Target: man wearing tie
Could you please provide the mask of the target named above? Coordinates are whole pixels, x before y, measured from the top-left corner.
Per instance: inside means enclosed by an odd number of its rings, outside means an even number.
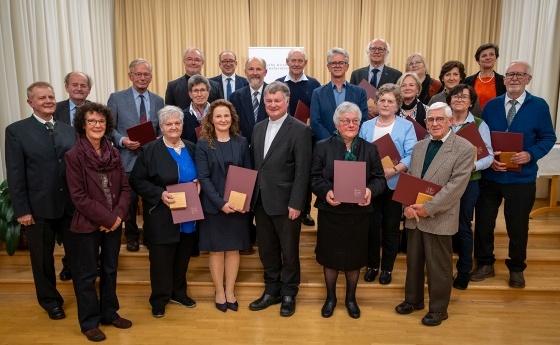
[[[51,85],[46,82],[35,82],[27,88],[27,102],[33,110],[32,116],[9,125],[5,131],[5,146],[8,186],[14,212],[18,222],[26,228],[33,275],[38,302],[48,313],[49,317],[54,320],[66,318],[62,307],[64,300],[56,288],[56,276],[53,255],[57,232],[69,233],[71,219],[74,209],[67,187],[64,154],[76,144],[76,133],[72,127],[60,121],[55,121],[52,116],[56,106],[55,94]]]
[[[132,61],[129,66],[129,79],[132,83],[132,87],[111,94],[107,103],[108,107],[112,109],[112,114],[115,120],[115,128],[112,134],[113,143],[118,149],[128,178],[136,160],[136,151],[141,147],[139,142],[130,140],[126,131],[127,129],[148,121],[152,123],[155,133],[159,134],[159,124],[157,113],[164,105],[163,99],[159,96],[149,91],[148,88],[152,80],[152,67],[146,60],[138,58]],[[138,195],[131,189],[130,219],[125,222],[125,235],[127,239],[127,251],[139,251],[139,233],[136,218],[138,203]]]
[[[217,82],[220,86],[220,89],[226,100],[230,100],[230,96],[234,91],[239,89],[248,85],[248,82],[246,78],[237,75],[235,72],[237,66],[237,62],[235,53],[231,51],[224,51],[219,54],[219,67],[223,73],[219,75],[208,79],[211,81]]]

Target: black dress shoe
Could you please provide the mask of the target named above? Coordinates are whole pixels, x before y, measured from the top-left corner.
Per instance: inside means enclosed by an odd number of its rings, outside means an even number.
[[[281,298],[280,296],[273,296],[265,293],[258,299],[249,304],[249,309],[253,311],[257,311],[262,310],[267,308],[271,305],[280,303],[282,299]]]
[[[296,306],[295,297],[291,296],[283,296],[280,311],[280,315],[284,317],[288,317],[293,315],[295,312]]]
[[[301,216],[301,221],[304,225],[309,226],[313,226],[315,225],[315,221],[314,220],[310,215],[311,214],[306,214]]]
[[[332,316],[337,303],[337,301],[335,300],[326,300],[321,310],[321,313],[322,317],[326,318],[330,318]]]
[[[415,304],[404,301],[395,307],[395,311],[400,314],[409,314],[416,310],[420,310],[424,309],[424,302],[422,302]]]
[[[228,308],[227,307],[227,302],[221,303],[215,302],[215,304],[216,308],[222,312],[226,312]]]
[[[123,318],[119,316],[119,317],[111,322],[107,322],[101,321],[101,324],[106,325],[112,325],[117,328],[122,329],[127,329],[131,327],[132,326],[132,322],[130,320]]]
[[[67,266],[64,266],[59,275],[60,280],[63,281],[67,281],[72,279],[72,274],[70,270]]]
[[[102,341],[106,339],[106,338],[105,334],[98,328],[96,327],[86,331],[82,331],[82,333],[86,336],[88,340],[94,342],[98,342]]]
[[[237,301],[233,302],[227,302],[226,300],[227,306],[227,308],[233,311],[238,311],[238,303]]]
[[[383,285],[386,285],[391,283],[392,279],[392,272],[382,270],[380,275],[379,278],[379,283]]]
[[[139,251],[139,244],[138,240],[128,240],[127,243],[126,249],[129,251],[134,252]]]
[[[48,311],[48,315],[50,319],[54,320],[58,320],[63,319],[66,317],[65,313],[61,307],[55,307]]]
[[[375,269],[371,267],[367,267],[364,276],[364,281],[369,282],[373,282],[375,279],[378,273],[378,269]]]
[[[356,302],[354,301],[349,301],[351,302],[346,302],[346,306],[348,313],[350,317],[355,319],[359,318],[361,313],[359,308]]]
[[[187,296],[183,296],[185,297],[172,297],[170,300],[170,302],[181,305],[182,306],[188,308],[192,308],[196,307],[196,302],[191,298]]]
[[[152,313],[153,317],[158,318],[162,318],[165,314],[165,307],[152,307]]]
[[[422,323],[427,326],[437,326],[441,324],[443,320],[444,320],[448,319],[448,315],[447,312],[428,312],[422,319]]]

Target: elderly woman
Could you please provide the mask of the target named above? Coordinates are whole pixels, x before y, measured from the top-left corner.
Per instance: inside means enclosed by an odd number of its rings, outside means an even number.
[[[346,278],[346,297],[345,302],[348,313],[352,318],[360,318],[360,311],[355,296],[360,270],[366,264],[368,247],[367,243],[370,214],[372,212],[371,199],[381,195],[385,187],[384,173],[376,146],[366,142],[358,136],[358,132],[362,114],[359,108],[354,103],[342,102],[335,110],[333,120],[336,130],[332,136],[317,143],[312,159],[311,178],[311,186],[313,193],[317,196],[315,206],[318,210],[318,222],[316,256],[317,262],[323,266],[325,282],[327,289],[327,297],[321,311],[322,316],[326,318],[332,316],[337,302],[336,293],[336,283],[339,271],[344,271]],[[335,196],[333,191],[334,179],[334,160],[359,161],[366,162],[366,191],[363,202],[358,204],[342,203],[335,201]]]
[[[143,201],[144,237],[149,247],[150,277],[152,293],[149,300],[152,307],[152,315],[157,318],[163,317],[165,313],[165,307],[170,301],[188,308],[196,307],[195,301],[188,297],[186,292],[187,288],[186,274],[190,258],[196,242],[196,230],[194,221],[174,224],[169,205],[174,202],[172,195],[166,191],[166,186],[179,183],[197,182],[197,174],[194,162],[196,146],[190,142],[181,139],[183,124],[183,112],[180,108],[173,106],[166,106],[158,112],[159,121],[162,137],[145,145],[141,148],[130,178],[131,187],[141,196]]]
[[[421,86],[418,87],[418,93],[417,97],[422,103],[426,105],[432,97],[440,91],[442,87],[442,84],[439,80],[431,78],[427,71],[428,71],[428,67],[425,60],[424,56],[419,52],[411,54],[407,59],[406,64],[406,72],[410,72],[415,73],[418,77],[420,81]]]
[[[188,109],[184,109],[184,120],[182,138],[196,144],[198,139],[196,128],[200,126],[208,111],[210,105],[208,101],[210,89],[210,84],[207,78],[199,74],[197,74],[190,77],[187,83],[188,94],[192,101]]]
[[[391,283],[394,264],[398,252],[400,223],[402,215],[402,205],[392,200],[393,193],[401,173],[406,171],[410,163],[413,148],[417,141],[414,128],[411,122],[395,115],[403,101],[403,95],[400,87],[394,84],[385,84],[379,88],[376,98],[377,107],[379,111],[379,116],[362,124],[359,137],[370,143],[389,133],[401,157],[400,162],[391,168],[384,168],[384,175],[387,181],[387,187],[380,196],[372,199],[373,211],[371,215],[369,228],[367,269],[363,279],[367,282],[372,282],[377,275],[380,264],[380,246],[382,248],[381,271],[379,278],[379,283],[385,285]],[[381,246],[380,241],[380,230],[381,228],[383,242]],[[416,76],[412,73],[407,73],[409,77]],[[423,109],[423,104],[419,102],[418,106]]]
[[[473,87],[478,97],[481,109],[491,99],[506,93],[506,90],[504,82],[504,76],[499,74],[494,71],[495,64],[499,55],[499,50],[498,46],[492,43],[487,43],[478,47],[475,54],[475,58],[480,67],[480,71],[475,74],[465,78],[464,83]]]
[[[87,103],[77,110],[73,123],[75,129],[79,136],[75,147],[66,153],[65,158],[67,168],[66,175],[70,194],[76,209],[72,220],[67,249],[70,253],[70,263],[78,309],[78,317],[82,333],[91,341],[103,341],[106,335],[98,328],[100,324],[112,325],[118,328],[131,328],[132,322],[117,315],[119,304],[116,293],[116,287],[118,258],[121,245],[122,223],[128,216],[128,209],[130,201],[130,189],[118,151],[104,135],[113,131],[114,124],[110,109],[98,103]],[[97,295],[95,281],[98,275],[98,259],[100,263],[100,278],[99,287],[101,299]]]
[[[453,242],[454,246],[457,250],[459,258],[456,265],[457,273],[453,281],[453,287],[457,289],[463,290],[467,289],[473,264],[472,258],[473,248],[473,233],[471,224],[473,219],[475,205],[478,199],[479,191],[479,181],[481,178],[481,171],[489,167],[492,163],[494,158],[491,143],[490,131],[488,125],[481,119],[469,112],[478,98],[472,87],[465,84],[460,84],[452,89],[451,89],[447,97],[447,104],[451,107],[453,114],[451,120],[453,132],[456,132],[473,121],[476,125],[488,151],[488,155],[481,157],[477,156],[477,160],[473,164],[470,180],[465,191],[460,200],[459,226],[458,231],[453,237]]]
[[[450,90],[456,86],[464,80],[466,76],[465,72],[465,68],[462,62],[454,60],[445,62],[442,68],[439,77],[442,82],[444,86],[444,90],[437,94],[432,97],[427,105],[431,105],[436,102],[441,102],[445,103],[448,94]],[[471,110],[474,116],[480,117],[482,112],[480,105],[477,100],[474,104]]]
[[[425,121],[427,109],[428,107],[422,102],[418,98],[422,90],[423,90],[421,82],[418,76],[412,72],[407,72],[401,76],[397,82],[401,89],[402,97],[402,104],[398,113],[399,116],[405,118],[409,116],[418,122],[422,126],[425,128]]]
[[[218,310],[225,312],[229,309],[234,311],[238,311],[238,303],[234,293],[234,288],[240,262],[240,256],[239,251],[250,248],[249,233],[249,216],[224,200],[225,179],[230,165],[248,168],[252,168],[249,146],[246,139],[240,135],[239,120],[235,109],[231,103],[225,100],[216,100],[211,104],[207,114],[202,123],[202,138],[197,142],[196,155],[196,166],[201,187],[201,201],[205,219],[200,222],[200,250],[209,251],[209,265],[211,274],[215,287],[215,305]]]

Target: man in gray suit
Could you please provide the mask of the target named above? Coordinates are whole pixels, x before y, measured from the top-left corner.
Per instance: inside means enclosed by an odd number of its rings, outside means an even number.
[[[163,98],[149,91],[148,88],[152,80],[152,66],[145,60],[140,58],[132,61],[129,66],[129,79],[132,83],[132,87],[111,94],[107,103],[108,107],[112,109],[112,114],[115,120],[115,128],[112,134],[113,144],[118,148],[127,177],[129,177],[136,160],[136,153],[140,146],[139,142],[130,140],[126,130],[143,122],[150,121],[156,133],[159,134],[159,124],[157,113],[164,105]],[[139,251],[139,246],[138,238],[139,234],[138,227],[136,223],[136,216],[138,204],[138,197],[135,191],[131,189],[130,219],[125,222],[125,233],[127,240],[127,250],[132,251]]]
[[[288,114],[288,110],[290,91],[287,85],[281,82],[276,81],[266,86],[264,93],[264,102],[269,118],[255,124],[251,144],[254,166],[258,173],[252,204],[255,214],[259,255],[264,268],[265,291],[261,297],[250,304],[249,309],[255,311],[264,309],[281,301],[280,316],[292,316],[295,311],[295,299],[300,281],[299,241],[301,228],[300,215],[306,199],[311,161],[311,133],[309,127]]]
[[[90,76],[81,72],[69,72],[64,79],[65,89],[69,96],[68,100],[61,101],[57,103],[55,112],[53,115],[55,120],[63,122],[72,126],[75,113],[77,108],[88,102],[87,99],[92,87],[92,80]]]
[[[423,325],[436,326],[448,318],[447,310],[452,288],[453,260],[452,237],[457,231],[461,197],[467,186],[473,166],[475,150],[470,142],[456,135],[451,129],[451,109],[446,103],[436,102],[428,109],[426,124],[431,137],[418,142],[414,148],[408,173],[443,187],[432,199],[421,204],[405,205],[404,210],[408,232],[407,271],[405,286],[405,301],[395,307],[398,314],[407,314],[424,309],[424,266],[427,268],[429,299],[429,311],[422,319]]]

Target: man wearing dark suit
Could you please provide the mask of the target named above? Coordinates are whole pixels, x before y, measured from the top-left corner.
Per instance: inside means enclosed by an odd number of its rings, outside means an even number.
[[[130,63],[128,76],[132,83],[132,87],[118,92],[112,93],[109,98],[107,105],[111,109],[115,122],[115,128],[112,134],[113,143],[118,149],[128,178],[136,160],[136,153],[140,146],[139,142],[130,140],[126,130],[148,120],[152,123],[155,133],[159,133],[159,124],[157,113],[164,105],[163,98],[147,90],[152,79],[152,67],[145,59],[135,59]],[[125,222],[125,235],[127,239],[127,250],[132,251],[139,251],[139,231],[136,222],[136,218],[138,203],[138,196],[132,189],[131,193],[130,212],[130,216],[129,220]]]
[[[418,142],[414,148],[409,169],[411,175],[442,186],[441,190],[429,201],[419,204],[405,205],[404,210],[408,232],[407,253],[407,271],[405,285],[405,301],[394,308],[398,314],[407,314],[424,309],[424,293],[425,275],[427,276],[429,299],[429,311],[422,319],[423,325],[436,326],[448,318],[447,308],[449,304],[452,287],[453,259],[452,238],[458,228],[460,201],[469,181],[474,160],[475,150],[470,142],[456,135],[451,129],[452,110],[446,103],[436,102],[428,109],[426,120],[427,127],[431,137]]]
[[[188,108],[192,100],[188,94],[188,88],[187,84],[190,77],[196,74],[201,74],[202,68],[204,64],[204,54],[197,48],[191,47],[186,49],[183,55],[183,60],[185,71],[185,75],[168,83],[165,95],[165,105],[174,105],[184,110]],[[210,80],[211,89],[208,99],[210,103],[217,99],[221,99],[224,98],[219,83]]]
[[[56,288],[56,277],[53,254],[57,232],[68,233],[74,208],[68,191],[64,153],[76,145],[76,133],[72,127],[60,121],[54,122],[52,115],[56,106],[55,94],[51,85],[46,82],[35,82],[27,88],[27,102],[33,110],[32,116],[9,125],[5,131],[5,146],[8,186],[14,212],[18,222],[26,227],[33,274],[38,302],[47,311],[50,318],[54,320],[66,318],[62,307],[64,300]]]
[[[235,72],[237,66],[237,62],[235,53],[231,51],[223,51],[219,56],[219,67],[223,73],[216,76],[208,79],[211,81],[213,81],[219,84],[221,93],[224,95],[226,100],[230,100],[230,96],[234,91],[246,86],[249,84],[246,78],[237,75]]]
[[[56,121],[61,121],[73,127],[73,121],[76,110],[85,103],[88,102],[87,98],[91,90],[92,84],[92,80],[87,74],[80,72],[69,72],[64,79],[65,89],[69,96],[70,97],[66,100],[58,102],[53,116]]]
[[[254,311],[264,309],[273,304],[281,303],[280,316],[290,316],[294,314],[296,305],[295,299],[300,281],[299,242],[301,227],[300,216],[307,192],[311,160],[311,134],[309,128],[298,120],[288,115],[290,89],[283,83],[276,81],[267,86],[264,91],[266,110],[269,118],[255,125],[251,144],[251,148],[255,169],[258,173],[252,204],[255,214],[259,255],[264,268],[265,291],[261,297],[250,304],[249,308]]]
[[[354,70],[351,75],[350,83],[357,85],[364,79],[368,81],[376,88],[388,83],[396,84],[402,73],[398,70],[385,65],[387,59],[390,53],[390,46],[384,39],[376,38],[369,43],[366,52],[369,58],[370,65],[365,67]],[[374,105],[369,108],[369,116],[371,118],[377,115],[377,107]]]
[[[335,47],[330,50],[327,54],[327,67],[331,75],[331,81],[313,91],[311,102],[310,117],[311,128],[316,136],[317,141],[325,139],[331,136],[335,130],[335,126],[333,120],[333,115],[337,106],[344,101],[348,101],[356,104],[362,112],[362,118],[361,123],[365,122],[368,118],[367,97],[364,89],[351,84],[346,81],[345,76],[348,69],[349,55],[344,49]]]

